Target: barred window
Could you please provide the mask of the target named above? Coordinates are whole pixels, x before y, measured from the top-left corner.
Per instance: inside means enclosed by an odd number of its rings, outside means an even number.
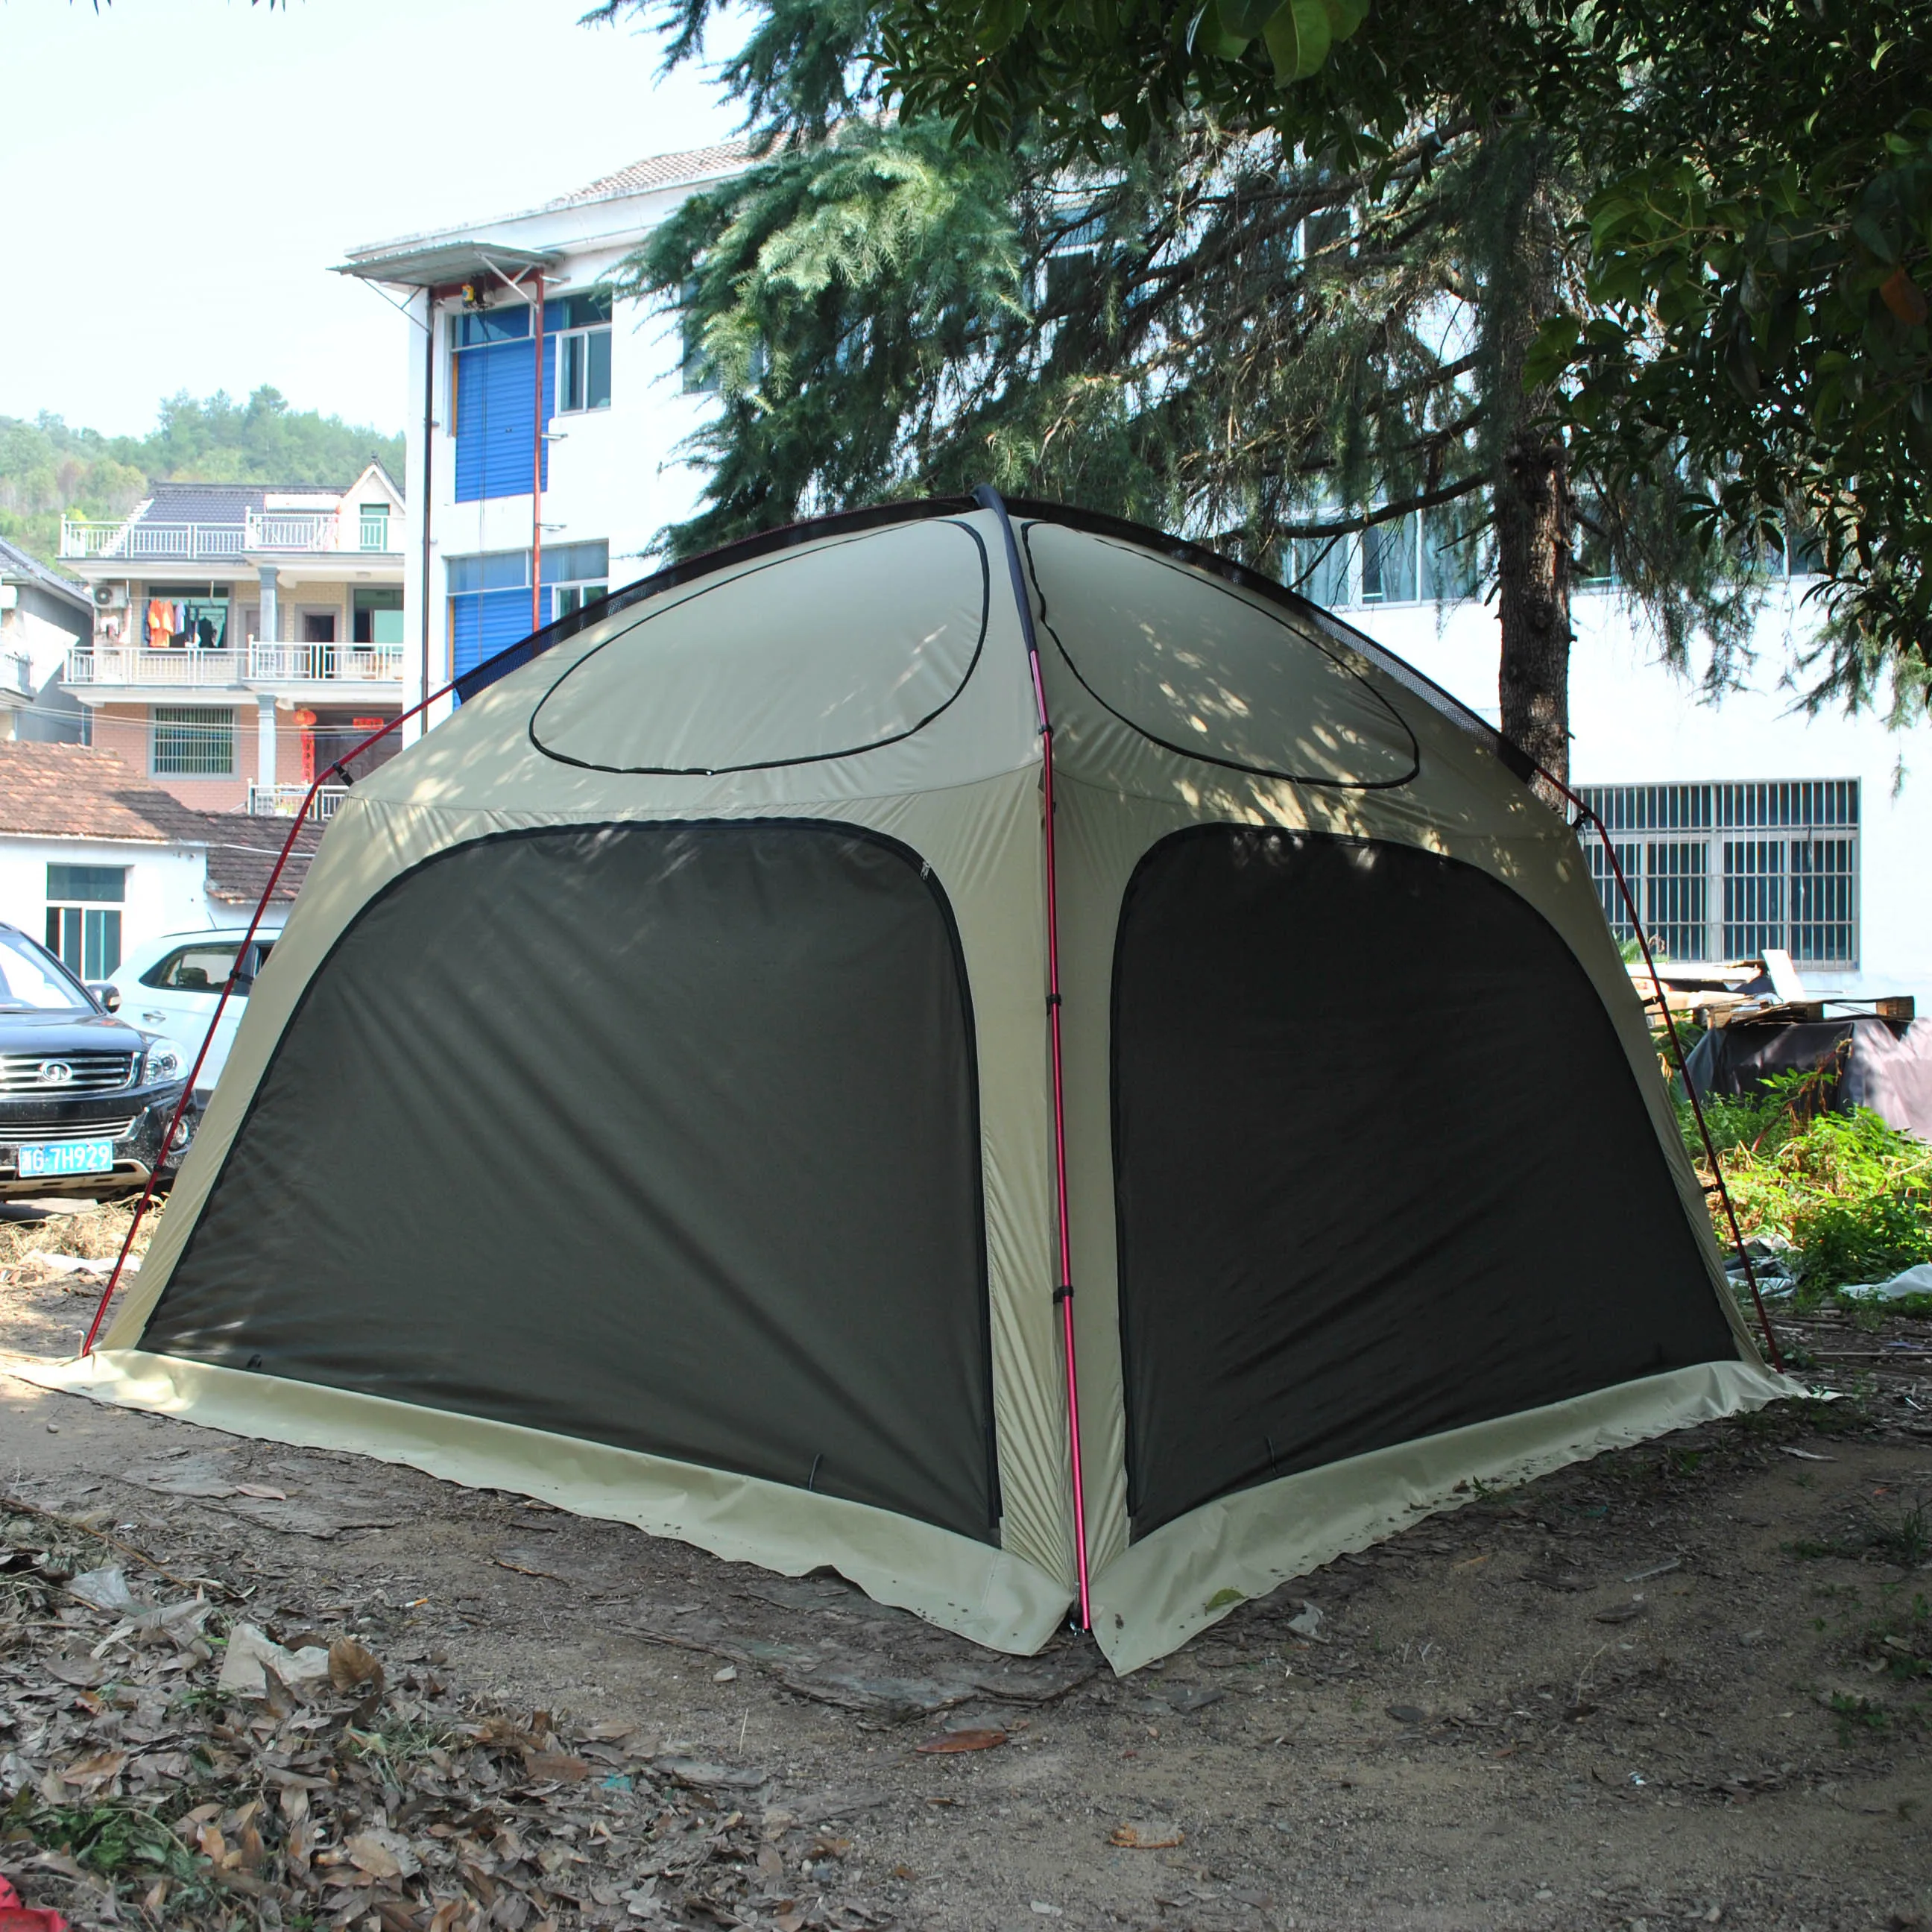
[[[152,771],[155,776],[199,777],[232,776],[235,771],[234,713],[231,709],[194,706],[155,706],[152,712]]]
[[[1859,782],[1834,780],[1580,787],[1581,796],[1603,820],[1653,944],[1667,957],[1682,961],[1748,958],[1780,948],[1798,963],[1849,968],[1858,962],[1857,889]],[[1621,943],[1634,936],[1629,913],[1601,841],[1586,836],[1590,869],[1613,932]]]

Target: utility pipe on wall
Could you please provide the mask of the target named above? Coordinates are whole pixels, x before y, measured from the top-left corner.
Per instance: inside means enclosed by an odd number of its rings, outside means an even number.
[[[424,397],[419,507],[422,532],[422,563],[421,680],[418,697],[424,700],[431,688],[430,656],[432,559],[431,530],[433,440],[436,421],[434,406],[436,365],[436,291],[432,287],[424,290],[425,335]]]
[[[534,388],[532,462],[532,536],[531,579],[531,633],[544,628],[542,612],[542,532],[543,466],[545,424],[543,408],[545,338],[544,333],[544,278],[540,268],[536,272],[536,298],[534,307]]]

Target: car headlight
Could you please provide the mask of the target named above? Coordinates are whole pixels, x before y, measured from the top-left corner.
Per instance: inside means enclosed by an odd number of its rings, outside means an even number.
[[[158,1084],[180,1078],[187,1066],[187,1058],[182,1048],[174,1042],[162,1037],[150,1040],[144,1054],[142,1077],[143,1084]]]

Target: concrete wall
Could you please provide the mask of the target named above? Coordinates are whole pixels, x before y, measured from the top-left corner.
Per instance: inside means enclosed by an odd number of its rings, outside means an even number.
[[[174,932],[202,930],[220,922],[221,910],[211,908],[206,893],[206,855],[202,850],[127,842],[44,838],[0,834],[0,918],[38,940],[45,939],[47,866],[50,862],[127,867],[127,896],[122,906],[122,955],[153,939]]]
[[[1926,853],[1932,850],[1932,725],[1892,732],[1880,719],[1832,711],[1808,716],[1788,676],[1816,620],[1796,590],[1779,589],[1768,599],[1757,626],[1756,668],[1747,688],[1711,702],[1694,682],[1661,664],[1654,640],[1622,600],[1611,593],[1582,593],[1574,599],[1571,692],[1573,782],[1581,784],[1822,778],[1860,780],[1860,965],[1855,974],[1805,969],[1806,983],[1821,992],[1910,992],[1932,1007],[1932,893],[1924,886]],[[1494,722],[1497,720],[1498,632],[1493,608],[1468,603],[1354,608],[1339,613]]]
[[[149,706],[107,704],[92,710],[92,743],[96,748],[115,752],[142,776],[142,782],[166,791],[194,809],[209,812],[243,811],[256,775],[258,708],[252,696],[236,704],[229,694],[184,693],[163,702],[235,710],[236,718],[234,771],[230,777],[191,778],[155,775],[152,770],[152,736]],[[303,782],[299,731],[291,711],[278,712],[277,770],[278,784],[294,784]],[[371,714],[388,712],[390,706],[370,706]]]
[[[604,539],[609,546],[611,587],[634,581],[656,567],[648,549],[659,530],[696,508],[702,473],[677,459],[676,450],[712,413],[714,398],[681,389],[682,341],[676,318],[620,303],[613,317],[610,407],[555,417],[542,511],[544,546]],[[454,500],[455,441],[450,433],[448,321],[455,305],[443,304],[434,316],[434,380],[428,611],[430,689],[446,682],[449,674],[445,557],[530,548],[533,507],[529,495],[458,505]],[[602,282],[691,190],[680,188],[532,215],[488,230],[523,247],[565,249],[561,292],[581,292]],[[422,527],[413,506],[424,503],[424,298],[418,295],[410,306],[414,320],[398,320],[395,352],[407,358],[410,376],[406,489],[411,510],[405,566],[406,707],[422,692],[424,579]],[[448,714],[446,700],[430,719]]]

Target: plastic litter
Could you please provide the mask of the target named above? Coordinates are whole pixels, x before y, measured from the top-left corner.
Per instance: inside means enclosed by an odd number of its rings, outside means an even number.
[[[1850,1286],[1837,1291],[1844,1299],[1873,1302],[1898,1300],[1915,1296],[1932,1296],[1932,1263],[1919,1264],[1880,1282]]]

